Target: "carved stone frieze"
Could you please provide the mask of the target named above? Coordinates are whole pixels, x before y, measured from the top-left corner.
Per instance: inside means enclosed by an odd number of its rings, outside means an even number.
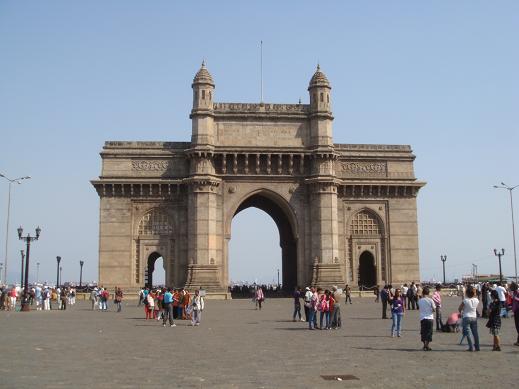
[[[354,177],[387,177],[387,166],[386,162],[368,162],[364,161],[346,162],[339,162],[340,170],[343,175]]]
[[[132,160],[132,169],[136,171],[166,171],[169,167],[169,161],[163,160]]]

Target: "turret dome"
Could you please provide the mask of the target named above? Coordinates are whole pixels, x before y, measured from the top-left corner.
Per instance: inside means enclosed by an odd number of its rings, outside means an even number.
[[[310,81],[308,89],[310,90],[311,88],[318,87],[324,87],[331,88],[330,84],[326,76],[320,69],[320,65],[318,64],[315,72]]]
[[[201,67],[197,73],[196,74],[193,80],[193,84],[208,84],[214,87],[214,82],[212,77],[205,65],[205,61],[203,61]]]

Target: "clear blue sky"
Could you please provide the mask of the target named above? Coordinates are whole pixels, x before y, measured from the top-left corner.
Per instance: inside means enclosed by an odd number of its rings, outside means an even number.
[[[105,140],[152,140],[185,141],[190,139],[191,80],[204,57],[215,80],[217,101],[254,102],[259,100],[259,40],[264,40],[265,101],[291,103],[308,101],[306,87],[318,60],[333,85],[334,142],[411,144],[416,155],[416,177],[429,183],[419,194],[420,254],[422,279],[441,278],[440,254],[448,254],[448,278],[470,272],[472,262],[478,264],[480,273],[497,272],[497,261],[490,249],[505,247],[504,271],[513,274],[511,226],[507,192],[491,189],[497,183],[518,184],[519,104],[519,1],[455,1],[329,1],[325,2],[235,1],[206,2],[140,1],[0,1],[0,171],[12,177],[31,175],[33,179],[15,188],[13,195],[10,249],[10,280],[19,277],[19,251],[23,245],[15,239],[15,229],[20,224],[30,231],[39,224],[43,229],[41,240],[33,245],[32,262],[41,261],[40,280],[55,280],[55,255],[62,255],[63,279],[79,279],[79,259],[85,260],[84,279],[97,280],[98,220],[98,196],[88,181],[101,173],[99,152]],[[280,251],[274,223],[261,211],[247,211],[235,217],[231,247],[231,275],[234,280],[253,277],[271,282],[280,263]],[[4,256],[7,183],[0,183],[0,258]]]

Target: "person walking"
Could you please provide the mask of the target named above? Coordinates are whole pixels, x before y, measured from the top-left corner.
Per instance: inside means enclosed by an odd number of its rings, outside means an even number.
[[[163,322],[163,327],[165,327],[166,326],[166,322],[169,320],[170,327],[176,327],[176,324],[174,323],[173,312],[173,296],[172,289],[168,288],[166,292],[163,295],[162,305],[163,309],[163,316],[162,314]]]
[[[263,309],[262,308],[262,304],[264,300],[264,294],[261,286],[258,285],[256,290],[255,293],[255,299],[257,306],[256,308],[257,310],[259,305],[259,310]]]
[[[116,288],[115,297],[115,303],[117,307],[117,312],[121,312],[122,308],[123,293],[121,289],[122,288]]]
[[[388,287],[386,284],[380,293],[380,298],[382,305],[382,319],[387,319],[387,308],[389,297],[389,292]]]
[[[346,297],[345,302],[346,303],[349,301],[350,304],[352,304],[351,295],[351,289],[347,283],[345,286],[345,293]]]
[[[500,344],[500,340],[499,335],[501,327],[501,317],[500,315],[501,311],[501,307],[497,291],[493,290],[491,293],[491,297],[492,301],[490,305],[489,312],[489,318],[486,327],[489,328],[490,332],[493,336],[493,351],[501,351]]]
[[[419,313],[420,321],[420,328],[421,340],[423,343],[423,351],[432,351],[429,345],[432,341],[433,328],[434,314],[435,308],[433,300],[429,296],[429,288],[425,287],[422,291],[422,297],[418,302]]]
[[[341,293],[338,292],[337,286],[333,285],[332,288],[331,292],[334,300],[333,309],[332,315],[331,326],[333,329],[337,329],[341,328],[342,324],[341,314],[340,309],[340,303]]]
[[[191,305],[192,305],[192,317],[191,322],[192,326],[199,326],[200,324],[202,311],[204,310],[204,300],[202,296],[200,296],[200,292],[197,288],[197,290],[195,290],[195,294],[193,297]],[[261,303],[260,305],[260,310],[261,308]],[[258,289],[261,290],[261,288]]]
[[[441,307],[442,300],[441,295],[441,286],[440,284],[436,284],[435,288],[435,292],[433,293],[432,300],[433,300],[435,304],[436,322],[436,331],[441,331],[443,326],[442,322]]]
[[[375,299],[375,303],[378,303],[380,298],[380,289],[379,285],[376,285],[375,289],[374,290],[374,295],[376,296]]]
[[[475,296],[476,293],[474,288],[470,285],[466,288],[466,296],[460,305],[458,309],[459,312],[462,313],[462,318],[463,336],[467,337],[469,347],[467,351],[480,351],[479,338],[477,324],[477,308],[479,301]],[[472,334],[473,340],[469,333],[469,327]]]
[[[514,316],[514,317],[515,326],[517,334],[517,339],[515,343],[514,344],[515,346],[519,346],[519,292],[518,288],[519,289],[517,284],[513,282],[510,286],[510,291],[512,295],[512,309]]]
[[[300,321],[304,321],[304,319],[302,319],[301,310],[301,296],[302,292],[300,287],[298,285],[293,293],[294,303],[293,322],[296,322],[297,315]]]
[[[400,289],[396,289],[395,294],[391,301],[392,324],[391,331],[391,338],[396,336],[401,337],[401,331],[402,319],[404,315],[405,311],[405,307],[404,300],[402,296],[402,293]]]

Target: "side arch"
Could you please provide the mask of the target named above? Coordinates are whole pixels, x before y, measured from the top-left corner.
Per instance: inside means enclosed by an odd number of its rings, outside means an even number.
[[[368,207],[362,207],[352,214],[347,221],[348,256],[347,277],[353,284],[365,287],[371,287],[370,283],[378,284],[387,283],[390,278],[389,269],[387,263],[388,259],[387,250],[388,245],[386,233],[387,228],[381,215],[374,210]],[[365,263],[366,252],[370,254],[374,257],[374,269],[367,271],[367,266]],[[370,275],[366,281],[366,274],[373,273],[375,278],[374,283]]]
[[[132,248],[134,256],[132,271],[136,285],[140,285],[153,283],[152,274],[155,267],[155,262],[157,258],[162,257],[165,274],[165,283],[171,285],[173,282],[174,275],[178,273],[177,264],[173,259],[176,258],[175,252],[176,246],[175,244],[177,232],[174,219],[165,206],[153,206],[146,210],[142,213],[135,216],[134,232],[133,239]]]

